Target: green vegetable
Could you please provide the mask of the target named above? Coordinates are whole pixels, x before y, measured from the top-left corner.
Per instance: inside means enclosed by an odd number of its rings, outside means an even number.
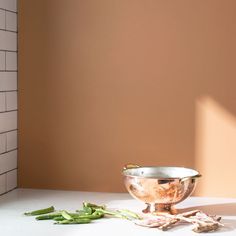
[[[105,215],[102,213],[97,211],[89,215],[87,214],[74,213],[70,213],[65,211],[60,211],[58,212],[57,212],[49,214],[40,215],[35,218],[37,220],[50,220],[52,219],[57,221],[58,220],[64,220],[68,218],[69,219],[68,215],[74,219],[98,219],[103,217]]]
[[[88,214],[86,211],[82,210],[76,210],[76,212],[77,214],[86,215]]]
[[[89,215],[93,213],[93,209],[90,207],[83,206],[83,209],[86,215],[87,213]]]
[[[53,220],[56,221],[62,221],[66,219],[62,216],[56,216],[58,217],[54,217]]]
[[[73,218],[68,212],[64,211],[62,211],[61,214],[61,216],[65,218],[67,220],[73,220]]]
[[[86,202],[83,202],[83,209],[82,211],[86,214],[90,215],[96,211],[98,209],[105,209],[105,207],[103,204],[102,206]],[[81,212],[81,210],[77,211],[80,212]]]
[[[89,219],[75,219],[71,220],[64,220],[55,222],[55,224],[84,224],[89,223],[92,221]]]
[[[104,205],[97,205],[92,203],[84,202],[83,203],[84,208],[85,207],[89,207],[95,210],[96,209],[106,209],[106,206]]]
[[[57,212],[49,214],[40,215],[35,218],[37,220],[47,220],[54,219],[56,217],[61,217],[61,212]]]
[[[117,211],[113,211],[109,210],[98,209],[97,211],[100,213],[104,213],[102,214],[112,216],[119,218],[128,219],[128,217],[125,217],[127,216],[121,214]]]
[[[74,219],[98,219],[103,217],[104,215],[103,213],[99,212],[98,212],[97,211],[89,215],[87,215],[89,214],[85,215],[76,214],[78,215],[74,214],[76,213],[70,214]]]
[[[124,219],[128,220],[141,219],[137,214],[131,211],[125,209],[121,210],[111,210],[107,209],[104,205],[98,205],[86,202],[84,202],[83,205],[83,209],[81,210],[77,210],[76,213],[72,212],[68,212],[64,210],[60,211],[55,211],[54,207],[52,206],[48,208],[38,210],[30,212],[24,213],[25,215],[34,216],[38,215],[35,220],[54,220],[56,225],[57,224],[82,224],[89,223],[93,220],[99,219],[105,216],[110,216]]]
[[[113,211],[109,210],[97,209],[97,211],[104,214],[104,215],[108,215],[113,216],[119,218],[130,220],[137,219],[141,219],[137,214],[128,210],[115,210]]]
[[[125,209],[121,210],[118,210],[118,212],[119,212],[123,215],[125,215],[130,218],[139,219],[139,220],[142,219],[139,215],[129,210]]]
[[[55,210],[53,206],[46,208],[33,211],[24,213],[24,215],[29,216],[33,216],[45,214],[50,213],[55,211],[53,210]]]

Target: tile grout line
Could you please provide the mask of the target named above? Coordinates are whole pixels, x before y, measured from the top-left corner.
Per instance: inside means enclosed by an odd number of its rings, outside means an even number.
[[[7,26],[6,19],[6,10],[4,11],[5,13],[5,30],[6,28],[6,24]]]
[[[15,92],[18,92],[18,90],[3,90],[5,91],[0,91],[0,93]]]
[[[7,151],[7,133],[4,133],[5,137],[5,151]]]
[[[6,56],[6,52],[4,53],[5,55],[5,72],[6,70],[7,66],[6,63],[6,59],[7,61]]]
[[[5,111],[7,111],[7,96],[5,91]]]
[[[16,187],[8,191],[6,190],[7,191],[1,194],[0,195],[1,196],[10,192],[18,188]]]
[[[14,109],[12,110],[0,111],[0,114],[5,113],[15,112],[19,110],[18,109]]]
[[[0,28],[0,31],[7,32],[9,32],[17,34],[18,32],[13,30],[3,29]]]
[[[17,167],[12,169],[11,169],[0,174],[0,176],[4,175],[8,173],[18,169]]]
[[[16,131],[17,133],[18,129],[11,129],[13,130],[4,131],[0,132],[0,134],[8,133],[11,132]]]
[[[4,154],[6,154],[14,151],[18,151],[18,147],[8,150],[5,150],[7,151],[0,153],[0,156]]]
[[[16,11],[11,10],[3,8],[0,8],[0,10],[4,10],[4,11],[13,13],[18,14],[18,12]]]
[[[4,176],[5,174],[5,194],[7,191],[7,174],[5,172]]]
[[[13,52],[17,53],[19,51],[17,50],[12,50],[4,49],[0,49],[0,51],[5,52]]]

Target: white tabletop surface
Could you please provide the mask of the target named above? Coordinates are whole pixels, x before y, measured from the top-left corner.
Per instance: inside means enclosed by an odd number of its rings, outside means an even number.
[[[23,216],[24,212],[47,207],[53,205],[57,209],[65,209],[71,211],[81,209],[83,200],[99,204],[106,204],[107,207],[133,210],[139,212],[144,208],[144,204],[133,199],[128,194],[118,193],[99,193],[72,191],[35,190],[33,189],[17,189],[0,197],[0,229],[1,235],[8,236],[40,236],[44,235],[57,236],[66,236],[97,235],[95,236],[138,235],[152,236],[162,235],[189,236],[198,234],[191,231],[193,225],[176,226],[169,230],[164,232],[154,228],[147,228],[136,225],[132,222],[120,219],[102,219],[90,224],[78,225],[54,225],[52,221],[37,221],[32,217]],[[222,222],[226,226],[213,234],[218,235],[227,235],[236,236],[236,199],[222,198],[207,198],[191,197],[186,200],[177,206],[177,208],[189,210],[192,209],[201,209],[205,212],[211,214],[216,214],[222,216]],[[203,233],[199,235],[212,235],[212,233]]]

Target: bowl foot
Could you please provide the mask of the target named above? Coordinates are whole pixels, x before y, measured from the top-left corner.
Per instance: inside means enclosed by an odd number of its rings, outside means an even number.
[[[173,205],[169,204],[152,204],[146,203],[146,207],[147,206],[144,210],[141,211],[144,213],[150,213],[159,215],[164,214],[177,214],[177,211]]]

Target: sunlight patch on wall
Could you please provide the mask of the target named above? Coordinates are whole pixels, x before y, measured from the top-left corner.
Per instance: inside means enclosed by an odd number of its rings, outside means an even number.
[[[233,115],[213,99],[210,97],[205,96],[200,98],[196,102],[196,131],[195,168],[199,170],[203,176],[199,182],[196,191],[196,195],[207,196],[213,196],[236,197],[236,191],[234,179],[236,179],[236,117]]]

